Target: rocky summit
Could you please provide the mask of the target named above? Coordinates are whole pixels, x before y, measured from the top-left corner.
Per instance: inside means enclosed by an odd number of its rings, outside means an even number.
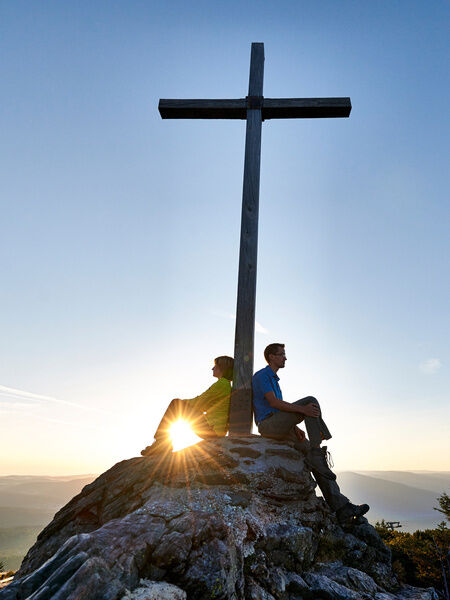
[[[200,600],[204,599],[257,600],[367,600],[433,600],[437,597],[434,591],[400,586],[392,571],[390,552],[364,517],[347,532],[341,528],[323,500],[315,494],[315,482],[304,463],[303,455],[289,443],[263,439],[257,435],[206,441],[172,454],[126,460],[117,464],[85,488],[55,515],[26,556],[13,582],[0,592],[0,600]]]

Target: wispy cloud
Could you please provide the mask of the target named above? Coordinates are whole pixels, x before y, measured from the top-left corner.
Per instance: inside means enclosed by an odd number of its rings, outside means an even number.
[[[258,321],[255,321],[255,328],[256,332],[264,334],[268,334],[269,332],[266,328],[261,325]]]
[[[72,427],[76,427],[83,430],[97,428],[97,423],[91,423],[85,419],[81,422],[78,422],[72,419],[70,421],[44,415],[40,411],[32,410],[41,407],[36,404],[28,404],[20,402],[4,402],[0,400],[0,405],[2,417],[8,415],[16,416],[19,415],[21,419],[28,418],[35,420],[53,423],[61,425],[66,425]]]
[[[213,315],[232,320],[236,320],[236,315],[234,314],[219,310],[212,310],[211,312]],[[261,325],[258,321],[255,321],[255,331],[259,333],[266,334],[270,333],[269,332],[266,328]]]
[[[34,408],[37,406],[35,402],[31,402],[16,400],[11,401],[10,399],[5,400],[0,396],[0,407],[4,410],[8,410],[27,409]]]
[[[91,406],[64,400],[57,398],[26,391],[1,385],[0,386],[0,400],[1,406],[9,405],[10,407],[13,403],[17,409],[18,408],[25,403],[28,409],[31,406],[37,406],[49,402],[67,406],[88,411],[111,415],[113,412]],[[7,398],[9,400],[3,400],[3,398]]]
[[[420,363],[419,368],[422,373],[430,375],[430,374],[434,374],[438,372],[442,366],[440,359],[436,358],[430,358]]]
[[[219,310],[211,310],[211,314],[218,316],[222,318],[233,320],[235,320],[235,314]]]

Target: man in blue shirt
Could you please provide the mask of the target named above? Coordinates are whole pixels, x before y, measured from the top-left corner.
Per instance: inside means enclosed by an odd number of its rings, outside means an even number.
[[[284,368],[286,360],[285,347],[282,343],[273,343],[266,347],[264,354],[268,366],[255,373],[252,380],[255,421],[261,436],[281,440],[289,440],[295,442],[296,448],[302,451],[306,456],[306,462],[317,482],[327,503],[335,513],[340,523],[347,523],[364,514],[369,510],[369,506],[365,504],[357,506],[353,504],[342,494],[336,481],[336,476],[330,468],[327,459],[327,447],[321,447],[322,441],[330,439],[331,435],[322,417],[318,401],[314,397],[309,396],[293,403],[284,402],[279,383],[278,370]],[[304,420],[309,439],[297,425]]]

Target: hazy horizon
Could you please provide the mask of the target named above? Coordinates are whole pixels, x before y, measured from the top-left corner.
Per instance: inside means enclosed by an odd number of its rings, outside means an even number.
[[[0,478],[11,478],[15,477],[32,478],[38,478],[61,479],[67,478],[74,479],[74,478],[79,479],[90,477],[99,477],[102,473],[67,474],[63,475],[47,474],[22,474],[18,473],[4,474],[0,473]],[[391,470],[350,470],[334,469],[336,474],[345,473],[381,473],[399,472],[408,473],[414,473],[418,474],[423,473],[448,474],[450,475],[450,471],[444,470],[405,470],[401,471]]]
[[[63,475],[58,475],[46,473],[44,474],[33,474],[7,473],[9,474],[0,473],[0,478],[13,477],[27,477],[46,478],[44,477],[53,478],[72,478],[97,477],[103,473],[75,473],[73,474],[67,473]],[[386,473],[393,472],[416,473],[443,473],[450,474],[450,470],[418,470],[414,469],[400,470],[389,469],[383,470],[375,469],[371,470],[361,469],[355,469],[354,471],[350,469],[334,469],[336,473],[347,472],[372,473]]]

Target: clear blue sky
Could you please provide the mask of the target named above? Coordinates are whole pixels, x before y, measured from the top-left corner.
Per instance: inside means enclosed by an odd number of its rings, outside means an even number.
[[[268,121],[263,128],[255,369],[263,366],[262,348],[272,341],[286,342],[288,361],[280,382],[288,402],[309,394],[319,397],[334,437],[330,444],[339,469],[450,469],[449,409],[449,109],[449,3],[442,1],[319,1],[181,2],[123,1],[63,2],[10,0],[0,5],[0,77],[2,82],[0,212],[0,404],[2,415],[0,474],[98,472],[147,445],[164,407],[172,397],[193,397],[213,382],[210,373],[213,357],[233,351],[245,123],[240,121],[162,121],[157,110],[158,98],[235,98],[247,95],[250,42],[265,42],[265,96],[270,97],[350,96],[354,107],[349,119]]]

